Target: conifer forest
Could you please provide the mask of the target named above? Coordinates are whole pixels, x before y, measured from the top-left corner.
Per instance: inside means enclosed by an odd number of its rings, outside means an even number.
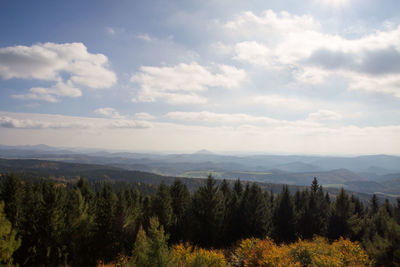
[[[35,181],[23,180],[12,174],[3,174],[1,178],[0,197],[0,262],[5,266],[400,266],[400,198],[395,204],[388,201],[381,203],[374,194],[367,204],[342,189],[337,196],[329,196],[315,178],[308,189],[291,193],[285,185],[279,194],[264,191],[255,183],[236,181],[230,184],[225,180],[218,184],[211,174],[197,190],[191,191],[177,178],[170,187],[162,183],[153,191],[146,190],[133,183],[121,187],[111,182],[89,182],[81,177],[77,182],[65,184],[47,180]]]

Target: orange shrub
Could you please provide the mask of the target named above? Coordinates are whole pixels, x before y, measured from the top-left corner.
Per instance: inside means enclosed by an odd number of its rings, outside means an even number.
[[[250,238],[242,241],[239,246],[235,251],[233,258],[233,264],[236,266],[254,267],[259,266],[297,266],[301,266],[294,262],[288,255],[288,247],[284,246],[279,246],[275,244],[272,240],[268,238],[264,240]]]
[[[173,247],[173,255],[178,267],[193,267],[197,266],[220,267],[224,267],[229,266],[226,261],[225,257],[220,251],[216,250],[212,250],[200,249],[187,245],[180,244]]]
[[[232,261],[234,266],[244,266],[248,267],[263,266],[307,266],[334,267],[347,266],[351,267],[362,266],[372,266],[367,255],[357,242],[351,242],[350,240],[342,238],[330,244],[327,239],[320,237],[316,237],[311,241],[304,241],[300,240],[295,243],[287,245],[276,245],[272,240],[268,238],[264,240],[256,239],[252,238],[243,240],[235,251]]]

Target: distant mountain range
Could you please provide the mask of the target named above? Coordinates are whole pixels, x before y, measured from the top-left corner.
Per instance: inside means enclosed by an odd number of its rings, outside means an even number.
[[[33,146],[0,146],[0,158],[9,159],[35,159],[80,164],[89,164],[99,166],[93,169],[105,168],[109,171],[121,172],[126,171],[138,171],[173,177],[206,178],[210,173],[216,178],[237,179],[267,183],[285,184],[301,186],[308,186],[315,175],[319,181],[325,188],[338,188],[343,187],[348,190],[369,194],[376,193],[393,197],[400,196],[400,156],[377,155],[349,157],[308,156],[294,155],[263,155],[243,156],[219,155],[206,150],[201,150],[192,154],[155,154],[149,153],[115,152],[96,150],[68,149],[51,147],[44,145],[37,145]],[[82,175],[82,169],[74,165],[76,169],[76,175]],[[51,169],[51,164],[50,164],[47,169]]]

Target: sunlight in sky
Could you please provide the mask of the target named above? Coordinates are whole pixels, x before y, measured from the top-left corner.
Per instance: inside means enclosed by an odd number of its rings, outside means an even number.
[[[320,3],[324,4],[328,6],[339,7],[344,7],[348,5],[350,1],[351,0],[315,0],[318,1]]]
[[[357,0],[259,1],[159,1],[130,1],[86,0],[25,2],[5,0],[0,3],[0,144],[17,145],[42,143],[55,146],[81,146],[134,149],[158,151],[194,151],[202,149],[226,151],[255,151],[260,152],[337,154],[378,153],[400,154],[400,12],[400,0],[386,0],[384,5],[377,1],[359,1],[355,13],[350,7],[355,6]]]

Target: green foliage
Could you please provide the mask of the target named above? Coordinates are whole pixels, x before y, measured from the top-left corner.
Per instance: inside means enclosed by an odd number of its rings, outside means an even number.
[[[168,229],[171,225],[174,219],[173,217],[173,213],[172,200],[169,189],[163,182],[159,185],[157,192],[152,201],[152,209],[154,213],[154,215],[159,218],[158,219],[160,223],[164,228]]]
[[[172,202],[173,217],[173,221],[171,227],[171,242],[188,241],[190,233],[191,230],[189,226],[189,210],[191,202],[191,198],[190,193],[187,188],[185,184],[184,184],[179,180],[175,180],[171,186],[170,191]]]
[[[158,218],[150,218],[150,226],[148,230],[147,236],[142,227],[140,227],[130,261],[128,262],[128,266],[153,267],[153,266],[162,267],[168,267],[174,265],[174,261],[173,256],[171,252],[168,247],[167,241],[168,239],[168,235],[166,235],[162,225],[161,227],[157,219]]]
[[[17,239],[16,235],[16,231],[12,229],[11,223],[6,217],[4,210],[4,202],[0,202],[0,265],[8,266],[12,264],[13,260],[12,255],[17,250],[20,245],[20,239]]]
[[[293,202],[291,197],[287,186],[284,186],[280,195],[277,200],[277,204],[275,209],[273,218],[274,222],[274,234],[273,236],[277,242],[283,242],[287,243],[296,240],[296,234],[295,230],[296,226],[296,219]]]
[[[378,266],[400,266],[400,199],[394,204],[387,201],[380,204],[373,195],[367,210],[358,198],[349,195],[343,190],[334,198],[324,193],[316,178],[309,188],[291,195],[286,185],[277,196],[262,190],[257,183],[248,183],[244,186],[240,181],[223,181],[219,183],[210,176],[204,185],[192,194],[182,182],[177,180],[170,186],[161,183],[155,191],[136,184],[99,182],[89,183],[80,177],[75,184],[56,183],[43,180],[36,182],[22,180],[12,175],[1,175],[0,200],[4,202],[4,210],[1,216],[0,232],[8,237],[1,240],[12,253],[0,253],[8,257],[2,262],[12,262],[21,266],[93,266],[100,262],[105,266],[116,264],[130,264],[134,266],[224,266],[235,263],[235,258],[248,257],[246,261],[242,260],[240,264],[247,262],[259,267],[257,260],[261,255],[265,261],[263,265],[286,266],[295,265],[342,266],[345,256],[358,255],[360,247],[341,237],[358,240]],[[249,255],[235,256],[230,261],[229,250],[240,240],[250,238],[241,251],[249,251]],[[189,245],[181,245],[179,254],[176,243],[188,242],[204,248],[214,248],[210,251]],[[327,240],[311,239],[316,235],[327,237],[331,241],[338,239],[343,241],[330,244]],[[273,237],[279,245],[270,240],[259,243],[257,238]],[[340,259],[327,252],[329,247],[341,255]],[[297,237],[305,240],[296,243]],[[215,248],[225,249],[224,254]],[[131,252],[133,256],[125,260]]]
[[[219,238],[221,232],[225,209],[224,204],[224,196],[216,184],[215,180],[210,175],[206,181],[206,185],[198,189],[194,196],[192,204],[193,224],[193,229],[196,243],[203,246],[213,246],[220,242]]]

